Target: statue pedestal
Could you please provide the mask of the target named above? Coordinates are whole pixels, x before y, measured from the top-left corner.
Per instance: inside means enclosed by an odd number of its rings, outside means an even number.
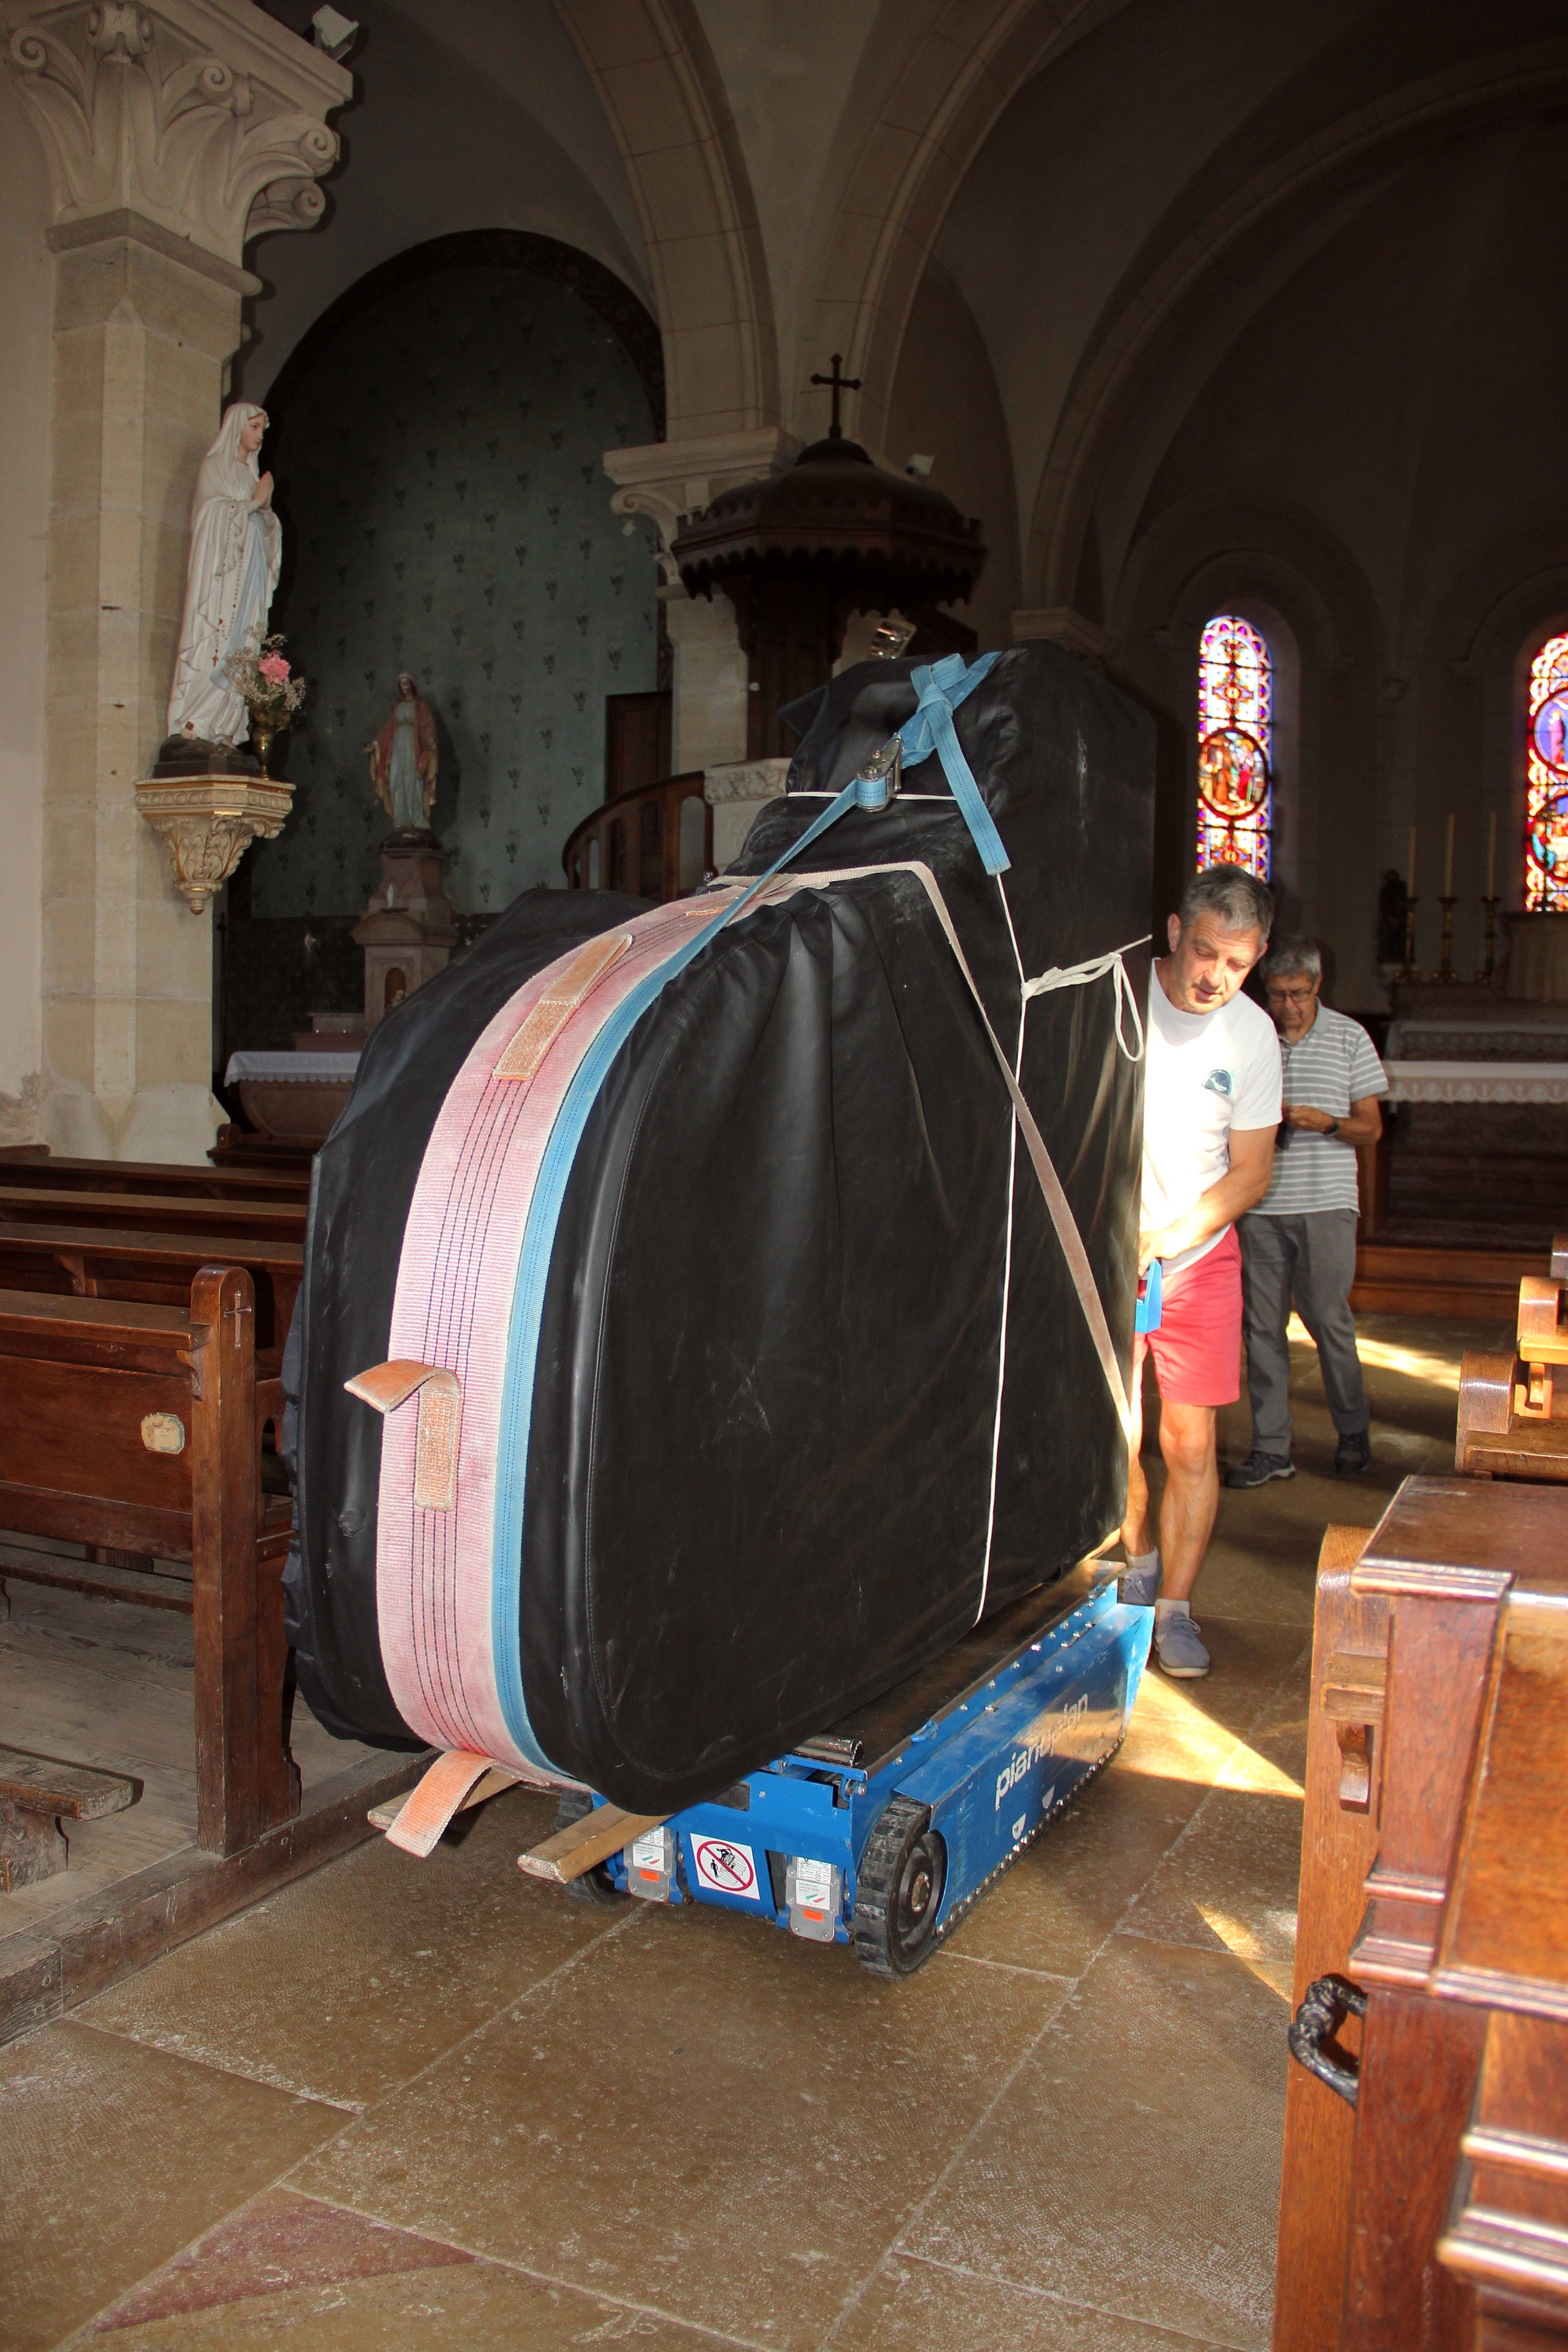
[[[432,833],[405,829],[392,833],[382,845],[383,881],[352,935],[365,953],[365,1028],[368,1034],[386,1013],[447,964],[457,934],[453,910],[441,885],[446,854]]]
[[[134,792],[139,811],[165,845],[174,886],[198,916],[223,883],[235,872],[244,853],[255,838],[271,838],[279,833],[292,806],[294,786],[255,772],[205,773],[177,781],[156,777],[137,780]]]

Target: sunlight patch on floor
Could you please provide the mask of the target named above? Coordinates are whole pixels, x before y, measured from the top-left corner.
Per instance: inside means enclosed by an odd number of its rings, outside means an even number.
[[[1304,1786],[1245,1741],[1215,1722],[1178,1685],[1163,1678],[1146,1677],[1140,1691],[1134,1719],[1138,1737],[1130,1739],[1117,1759],[1116,1769],[1145,1777],[1224,1786],[1260,1794],[1304,1800]]]
[[[1250,1927],[1213,1906],[1201,1904],[1194,1906],[1207,1927],[1232,1956],[1239,1960],[1289,2008],[1290,1996],[1279,1987],[1278,1966],[1269,1962],[1266,1947]],[[1269,1927],[1283,1930],[1293,1943],[1296,1932],[1296,1915],[1292,1912],[1278,1912],[1268,1915]]]
[[[1459,1363],[1456,1360],[1416,1349],[1398,1346],[1358,1334],[1357,1350],[1363,1366],[1391,1371],[1457,1392],[1459,1385]],[[1288,1340],[1315,1349],[1315,1342],[1297,1314],[1292,1313],[1288,1327]]]

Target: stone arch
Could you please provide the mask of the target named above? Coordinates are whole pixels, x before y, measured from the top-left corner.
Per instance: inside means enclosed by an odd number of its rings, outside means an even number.
[[[847,373],[863,380],[854,417],[858,436],[877,448],[884,440],[907,319],[953,195],[1004,110],[1068,31],[1089,0],[984,0],[963,10],[947,9],[918,43],[869,128],[852,126],[858,148],[825,250],[806,332],[809,353],[844,352]],[[805,392],[799,402],[807,436],[827,429],[826,396]]]
[[[1086,356],[1055,435],[1042,477],[1025,566],[1025,601],[1047,607],[1073,605],[1095,498],[1107,458],[1156,362],[1190,316],[1252,251],[1266,246],[1292,211],[1383,168],[1416,146],[1521,103],[1536,102],[1568,81],[1568,42],[1554,39],[1479,64],[1459,88],[1452,75],[1436,75],[1352,111],[1326,136],[1318,134],[1292,147],[1230,192],[1140,279],[1129,285]]]
[[[457,231],[410,247],[370,269],[332,300],[299,339],[269,386],[265,405],[275,423],[285,413],[294,388],[305,378],[317,357],[350,322],[391,290],[450,269],[486,265],[521,269],[563,285],[580,297],[612,329],[641,377],[658,433],[664,432],[666,385],[659,328],[637,295],[618,276],[578,247],[543,235],[508,229]]]
[[[779,412],[779,373],[772,298],[756,209],[729,100],[692,0],[626,0],[611,10],[597,0],[558,0],[559,10],[583,58],[620,148],[641,220],[663,335],[668,438],[675,440],[749,430],[776,422]]]

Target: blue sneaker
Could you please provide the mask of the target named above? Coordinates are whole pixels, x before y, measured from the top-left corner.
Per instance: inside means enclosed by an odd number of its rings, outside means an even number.
[[[1211,1672],[1212,1659],[1199,1638],[1199,1628],[1188,1613],[1170,1609],[1156,1623],[1154,1644],[1160,1666],[1169,1675],[1178,1678],[1200,1678]]]

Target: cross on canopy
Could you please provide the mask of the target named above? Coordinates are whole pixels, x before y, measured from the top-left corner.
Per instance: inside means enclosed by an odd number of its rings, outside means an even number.
[[[835,439],[843,437],[839,411],[841,393],[845,391],[858,391],[862,386],[863,380],[844,378],[841,373],[842,353],[835,352],[831,357],[832,374],[814,373],[810,379],[811,385],[829,387],[832,393],[832,416],[828,438]]]

